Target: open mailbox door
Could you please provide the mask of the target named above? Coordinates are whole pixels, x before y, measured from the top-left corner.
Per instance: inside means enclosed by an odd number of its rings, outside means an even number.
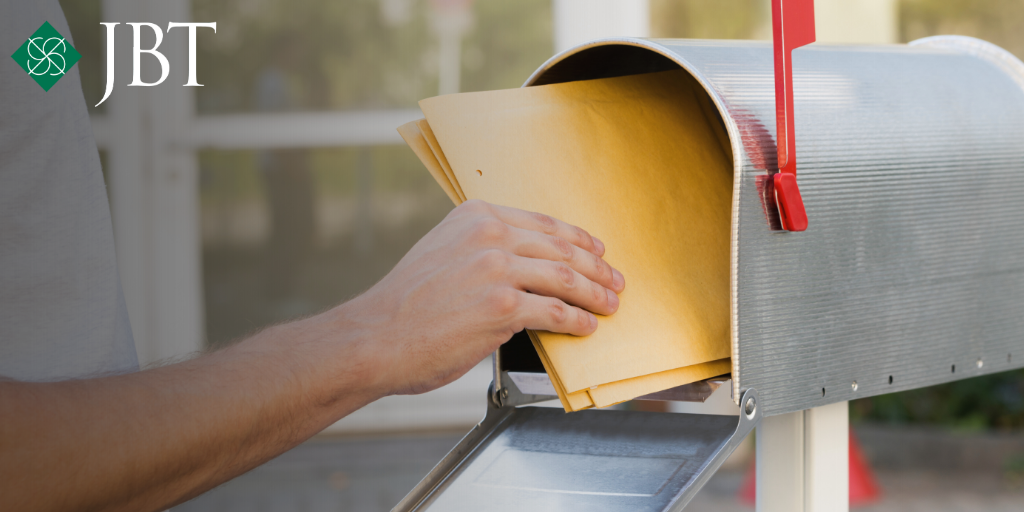
[[[737,415],[674,414],[615,410],[589,410],[567,414],[560,409],[524,406],[525,404],[557,398],[544,393],[544,386],[551,386],[545,374],[529,367],[531,346],[520,339],[508,343],[508,348],[495,355],[495,364],[499,393],[493,384],[488,394],[486,417],[393,509],[397,511],[438,511],[471,510],[505,511],[579,509],[591,511],[680,511],[761,420],[756,391],[747,389],[742,398],[743,410]],[[713,380],[679,387],[648,398],[670,398],[703,401],[723,381]],[[527,388],[525,394],[515,381]]]

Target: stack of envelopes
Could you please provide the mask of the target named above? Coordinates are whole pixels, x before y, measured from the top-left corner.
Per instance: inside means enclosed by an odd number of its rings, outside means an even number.
[[[457,94],[426,99],[419,103],[426,118],[403,126],[398,130],[455,204],[471,198],[544,213],[582,227],[606,243],[605,260],[624,274],[627,283],[616,315],[600,316],[596,333],[582,337],[539,331],[529,334],[566,411],[608,406],[629,399],[730,372],[730,226],[733,178],[730,141],[707,95],[690,75],[683,70],[498,91]]]

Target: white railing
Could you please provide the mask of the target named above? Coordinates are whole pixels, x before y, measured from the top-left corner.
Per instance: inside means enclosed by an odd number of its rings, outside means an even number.
[[[207,149],[263,149],[366,146],[404,144],[395,128],[403,124],[424,117],[419,109],[395,109],[393,110],[277,113],[255,113],[203,116],[195,117],[181,134],[184,139],[172,142],[184,149],[196,150]],[[99,148],[109,148],[114,143],[111,122],[105,117],[98,116],[92,119],[94,135]]]

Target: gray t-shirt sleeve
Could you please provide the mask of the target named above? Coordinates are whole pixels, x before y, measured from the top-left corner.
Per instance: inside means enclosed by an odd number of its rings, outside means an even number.
[[[71,34],[57,0],[0,0],[0,153],[0,375],[25,381],[48,381],[129,372],[139,367],[117,269],[111,219],[99,158],[81,88],[78,67],[74,67],[47,92],[34,82],[10,56],[46,20],[70,42]]]

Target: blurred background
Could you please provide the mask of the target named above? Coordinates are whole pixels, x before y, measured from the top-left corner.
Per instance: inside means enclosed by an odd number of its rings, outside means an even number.
[[[104,93],[105,51],[101,21],[218,22],[217,33],[201,28],[198,34],[198,76],[203,88],[184,88],[187,31],[169,32],[160,48],[172,62],[170,79],[158,88],[129,88],[131,32],[124,24],[117,28],[117,85],[108,101],[91,112],[110,194],[119,262],[137,347],[144,366],[232,343],[263,326],[323,310],[364,291],[384,275],[414,243],[453,208],[450,202],[394,131],[399,124],[421,117],[416,101],[439,94],[517,87],[553,53],[589,39],[617,35],[725,39],[771,39],[769,0],[193,0],[61,0],[77,47],[86,103],[94,106]],[[850,403],[855,429],[882,488],[882,498],[864,510],[1023,510],[1024,498],[1024,372],[1017,371]],[[319,437],[259,469],[174,510],[357,511],[389,510],[483,414],[489,368],[486,362],[458,382],[423,396],[386,398],[336,424]],[[817,28],[820,42],[900,43],[935,34],[961,34],[984,38],[1024,58],[1024,0],[816,0]],[[703,491],[692,510],[749,510],[736,496],[753,450],[746,449]],[[144,69],[144,79],[158,78],[158,69]]]

